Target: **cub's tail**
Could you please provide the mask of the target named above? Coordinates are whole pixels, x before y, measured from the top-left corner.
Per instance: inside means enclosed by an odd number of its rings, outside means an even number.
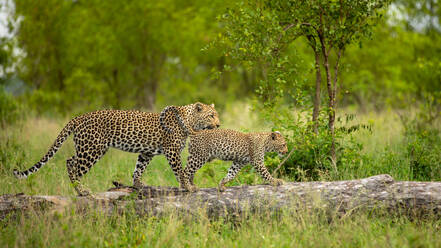
[[[62,130],[58,136],[54,143],[49,149],[49,150],[42,159],[33,166],[28,169],[24,171],[19,171],[15,169],[13,171],[14,175],[19,179],[23,179],[36,172],[50,159],[54,156],[63,143],[73,131],[74,129],[74,123],[72,119]]]

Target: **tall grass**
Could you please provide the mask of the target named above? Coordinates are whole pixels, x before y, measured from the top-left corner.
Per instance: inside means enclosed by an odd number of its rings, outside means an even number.
[[[441,220],[429,220],[421,222],[413,221],[405,217],[387,217],[359,213],[343,218],[327,218],[323,215],[318,215],[306,212],[299,212],[290,215],[284,214],[277,218],[270,217],[271,215],[248,216],[235,222],[220,220],[210,220],[201,215],[197,220],[178,216],[172,213],[161,217],[140,217],[130,213],[121,215],[105,216],[97,212],[84,215],[78,214],[73,211],[67,211],[64,215],[33,214],[16,218],[0,220],[0,247],[159,247],[337,247],[439,247],[441,243]]]
[[[305,212],[300,212],[275,219],[269,216],[250,216],[235,222],[220,220],[210,220],[201,215],[197,221],[172,214],[159,217],[141,217],[128,213],[123,215],[107,216],[98,213],[79,214],[72,210],[61,214],[51,214],[31,213],[26,216],[12,217],[0,220],[0,247],[125,247],[129,246],[154,247],[352,247],[441,247],[441,221],[436,219],[427,219],[423,221],[411,220],[403,216],[373,215],[369,213],[360,213],[342,218],[331,218]],[[11,126],[7,126],[0,133],[0,194],[12,194],[22,192],[27,194],[50,195],[76,195],[66,173],[65,160],[74,154],[71,138],[66,142],[54,157],[41,170],[25,180],[17,180],[12,175],[12,168],[24,169],[31,166],[45,154],[68,119],[59,119],[37,118],[33,117]],[[367,162],[357,166],[345,165],[336,178],[330,178],[325,175],[323,179],[347,179],[363,177],[383,173],[390,173],[396,179],[405,180],[410,179],[410,171],[406,158],[402,158],[403,148],[402,125],[395,115],[387,113],[370,113],[358,116],[354,123],[372,123],[372,132],[360,131],[355,134],[355,138],[363,145],[362,155],[368,155]],[[103,191],[111,187],[111,181],[117,181],[130,185],[137,155],[111,149],[81,181],[94,192]],[[271,130],[270,124],[261,122],[245,103],[234,106],[227,106],[226,112],[221,116],[223,128],[252,131]],[[156,156],[143,176],[144,183],[152,185],[179,186],[164,156]],[[215,187],[226,173],[230,162],[215,161],[204,166],[196,175],[195,182],[200,187]],[[264,183],[249,165],[242,170],[238,177],[229,185]],[[183,159],[185,164],[188,153],[184,150]]]

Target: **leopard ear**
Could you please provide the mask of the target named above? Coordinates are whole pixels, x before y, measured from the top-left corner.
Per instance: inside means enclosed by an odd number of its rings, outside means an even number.
[[[215,104],[213,102],[210,106],[213,108],[215,108]]]
[[[274,131],[271,133],[271,137],[273,141],[274,140],[276,139],[278,135],[280,135],[282,134],[278,131]]]
[[[271,135],[272,140],[275,140],[277,136],[277,134],[276,136],[277,132],[272,132]]]
[[[195,104],[195,109],[199,112],[201,112],[203,108],[202,103],[198,102],[196,103]]]

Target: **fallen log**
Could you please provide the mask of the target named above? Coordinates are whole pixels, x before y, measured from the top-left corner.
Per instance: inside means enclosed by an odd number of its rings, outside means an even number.
[[[440,216],[441,212],[441,182],[394,181],[390,175],[378,175],[364,179],[328,182],[289,182],[281,186],[276,187],[268,185],[240,186],[228,187],[225,192],[220,192],[215,188],[203,188],[195,193],[190,193],[174,187],[147,186],[138,191],[128,186],[120,185],[105,192],[96,194],[91,197],[36,196],[29,196],[22,194],[0,196],[0,218],[12,213],[34,210],[50,212],[63,210],[69,207],[73,207],[80,211],[86,211],[90,209],[97,209],[107,214],[121,213],[130,209],[141,215],[160,215],[170,211],[195,215],[205,214],[210,217],[222,217],[237,216],[256,211],[268,211],[273,213],[283,209],[289,210],[308,209],[320,209],[330,213],[336,213],[343,214],[361,210],[384,209],[393,213],[403,213]]]

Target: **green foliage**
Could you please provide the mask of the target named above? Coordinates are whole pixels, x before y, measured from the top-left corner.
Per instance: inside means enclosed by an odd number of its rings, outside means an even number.
[[[271,107],[287,93],[296,97],[304,93],[295,89],[301,87],[301,81],[297,80],[299,72],[294,49],[288,49],[288,44],[297,38],[297,34],[290,32],[286,34],[278,16],[266,1],[246,1],[238,4],[233,8],[228,9],[226,13],[218,17],[218,21],[222,24],[223,30],[218,36],[218,39],[210,45],[221,48],[223,56],[231,57],[233,60],[238,61],[248,70],[256,70],[260,73],[259,83],[255,91],[260,98],[263,105]],[[287,50],[292,52],[289,57],[285,52]]]
[[[297,32],[306,36],[313,35],[317,42],[324,42],[329,50],[333,48],[343,48],[348,44],[355,42],[366,36],[370,35],[372,27],[383,14],[384,10],[390,2],[386,0],[374,0],[366,1],[362,0],[354,1],[308,1],[272,1],[268,2],[268,6],[276,11],[281,23],[287,25],[297,28]]]
[[[200,1],[186,2],[171,0],[156,2],[140,0],[127,2],[89,1],[66,1],[61,4],[53,0],[37,1],[17,1],[13,17],[20,20],[16,35],[17,45],[23,52],[16,74],[32,89],[25,99],[40,112],[82,112],[98,108],[141,108],[154,109],[156,105],[186,104],[199,100],[210,102],[216,101],[218,106],[222,106],[222,100],[247,95],[250,91],[234,82],[242,81],[241,73],[227,74],[219,79],[208,80],[213,67],[223,66],[223,60],[209,53],[201,54],[201,48],[215,36],[216,24],[211,21],[226,1]]]
[[[87,111],[100,108],[150,108],[173,104],[184,104],[195,101],[214,102],[220,107],[226,102],[247,97],[256,92],[263,104],[270,105],[279,100],[306,106],[310,104],[313,91],[314,58],[311,48],[312,43],[304,36],[311,33],[312,26],[291,24],[311,18],[313,25],[317,24],[317,11],[323,8],[330,12],[326,33],[329,37],[340,38],[353,42],[362,36],[371,36],[371,40],[348,46],[344,53],[338,100],[342,98],[342,107],[354,103],[366,109],[374,106],[377,110],[391,104],[395,107],[403,107],[409,94],[421,97],[421,92],[439,90],[441,75],[439,42],[441,36],[435,20],[440,20],[438,2],[398,0],[388,12],[374,12],[366,6],[368,1],[350,1],[351,8],[343,1],[247,1],[237,4],[232,1],[200,1],[186,2],[171,0],[156,2],[138,0],[123,4],[98,1],[65,1],[61,4],[55,0],[34,1],[14,1],[15,8],[5,9],[10,13],[8,26],[13,38],[1,38],[0,59],[4,79],[16,78],[24,81],[29,91],[19,100],[28,103],[30,109],[51,114],[55,112],[67,113]],[[359,11],[361,15],[352,15],[339,20],[332,19],[341,5],[352,13]],[[215,49],[201,49],[215,40],[219,41],[222,55]],[[370,28],[381,13],[388,17],[374,29]],[[219,70],[225,71],[217,78],[211,76]],[[349,22],[358,18],[367,18],[365,22]],[[355,32],[353,36],[342,35]]]
[[[319,99],[320,87],[320,68],[324,67],[326,74],[326,82],[328,98],[328,128],[330,132],[323,136],[330,136],[331,143],[329,152],[334,170],[337,171],[337,160],[336,141],[338,134],[334,131],[335,113],[337,97],[339,66],[341,56],[347,46],[371,34],[372,28],[383,15],[384,11],[390,2],[389,0],[329,1],[251,1],[237,5],[234,10],[230,10],[220,18],[225,30],[219,37],[217,44],[223,46],[225,56],[231,55],[231,57],[243,63],[247,68],[259,66],[262,70],[262,79],[259,84],[256,91],[261,100],[258,104],[262,104],[266,111],[275,111],[280,114],[278,109],[274,107],[282,97],[294,97],[294,103],[302,103],[307,93],[295,78],[297,72],[296,63],[290,63],[294,56],[288,56],[289,46],[296,39],[301,36],[306,37],[315,57],[317,76],[317,83],[315,91]],[[317,99],[314,103],[316,112],[321,106]],[[326,149],[328,146],[319,142],[318,144]],[[294,125],[290,131],[296,132]],[[332,51],[335,58],[331,59]],[[322,136],[315,130],[317,136]],[[328,140],[319,138],[318,141]],[[268,120],[274,121],[274,117]]]
[[[224,27],[224,32],[220,34],[216,44],[223,48],[223,54],[243,63],[246,68],[256,67],[262,71],[262,78],[256,91],[263,100],[263,104],[270,107],[281,97],[287,94],[301,100],[305,93],[296,92],[292,89],[302,87],[298,79],[302,76],[295,61],[298,60],[292,50],[288,49],[290,44],[300,36],[306,36],[313,48],[329,55],[332,49],[343,49],[346,45],[354,42],[371,33],[372,27],[381,16],[383,9],[388,5],[389,1],[381,0],[373,1],[248,1],[242,2],[230,9],[218,19]]]
[[[352,115],[346,115],[345,118],[337,118],[336,141],[336,149],[339,159],[335,168],[331,163],[329,155],[332,142],[329,132],[326,120],[326,110],[321,111],[319,118],[319,123],[318,134],[314,133],[311,127],[313,124],[311,118],[306,111],[301,111],[294,115],[286,109],[272,112],[271,118],[274,122],[276,130],[282,130],[288,141],[289,150],[293,149],[295,150],[282,168],[283,174],[291,178],[296,181],[307,181],[323,179],[339,180],[348,175],[342,171],[352,171],[369,158],[363,154],[363,145],[353,136],[360,130],[370,130],[371,126],[363,124],[350,124],[356,116]],[[273,168],[277,166],[280,161],[272,157],[267,159],[266,164]]]
[[[346,89],[343,99],[345,103],[354,103],[364,109],[374,106],[377,111],[389,107],[407,109],[408,99],[416,96],[420,101],[423,97],[423,92],[433,92],[441,90],[441,51],[438,45],[441,41],[441,34],[428,35],[408,30],[402,25],[391,26],[386,21],[377,26],[372,36],[372,40],[364,41],[361,47],[357,45],[348,47],[344,61],[346,65],[346,71],[342,76],[342,88]]]

